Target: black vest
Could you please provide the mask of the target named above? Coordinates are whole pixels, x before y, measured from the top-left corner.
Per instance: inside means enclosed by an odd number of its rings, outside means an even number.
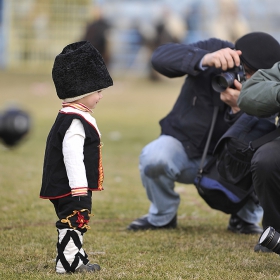
[[[80,115],[73,113],[66,113],[60,112],[57,117],[55,122],[52,127],[47,139],[44,161],[42,183],[40,194],[40,198],[53,199],[59,198],[72,194],[63,159],[62,144],[65,134],[74,119],[78,119],[82,122],[85,131],[84,154],[84,161],[89,190],[98,190],[98,187],[102,188],[100,180],[103,180],[103,174],[100,169],[101,168],[100,137],[95,127]]]

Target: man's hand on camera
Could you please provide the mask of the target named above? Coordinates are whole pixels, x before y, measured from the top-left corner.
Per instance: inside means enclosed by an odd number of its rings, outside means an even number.
[[[223,71],[240,65],[240,60],[239,56],[243,53],[239,50],[234,50],[229,48],[225,48],[215,52],[206,54],[203,58],[202,61],[202,66],[206,66],[218,68],[222,68]]]
[[[237,100],[240,94],[241,89],[243,84],[239,83],[235,78],[234,83],[235,89],[229,87],[224,91],[220,93],[220,99],[225,103],[231,107],[232,111],[234,114],[240,111],[240,109],[237,105]]]

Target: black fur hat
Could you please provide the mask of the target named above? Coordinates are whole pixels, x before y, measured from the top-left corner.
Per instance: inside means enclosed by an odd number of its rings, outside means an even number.
[[[247,34],[240,38],[236,41],[235,48],[242,51],[242,55],[240,57],[241,61],[245,63],[249,68],[253,70],[264,69],[270,69],[276,62],[280,61],[280,47],[279,43],[275,38],[268,34],[263,32],[253,32]]]
[[[52,76],[58,97],[64,101],[69,102],[77,100],[96,91],[106,88],[113,85],[113,81],[99,52],[87,41],[82,41],[67,45],[60,54],[57,55],[55,59],[52,71]]]

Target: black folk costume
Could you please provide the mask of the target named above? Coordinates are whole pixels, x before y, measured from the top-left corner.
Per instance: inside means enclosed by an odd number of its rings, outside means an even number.
[[[44,164],[42,186],[40,196],[42,198],[50,199],[54,206],[57,215],[59,219],[56,223],[58,234],[57,251],[56,268],[57,272],[69,271],[73,272],[82,264],[86,265],[89,261],[86,252],[82,249],[83,241],[83,234],[90,228],[88,224],[90,218],[92,205],[91,201],[92,191],[98,191],[103,189],[102,185],[104,176],[102,164],[100,134],[94,118],[87,112],[83,112],[78,109],[68,107],[64,107],[59,113],[47,139],[46,150]],[[71,186],[66,172],[72,169],[67,168],[67,163],[64,158],[63,147],[65,136],[73,122],[79,120],[80,124],[84,129],[84,148],[83,161],[77,164],[84,164],[87,181],[87,196],[82,196],[76,195],[85,187],[81,186]],[[71,180],[76,182],[83,181],[83,177],[79,172],[78,177]],[[84,169],[82,165],[80,169],[76,164],[74,168],[78,170]],[[69,158],[69,164],[76,159]],[[71,254],[64,253],[71,250]],[[70,179],[72,174],[69,174]]]
[[[42,183],[40,197],[51,201],[59,219],[56,224],[58,234],[56,268],[56,273],[93,272],[100,269],[99,265],[89,263],[88,257],[83,248],[83,236],[90,228],[89,223],[92,205],[92,191],[98,191],[103,190],[102,184],[104,176],[102,163],[100,135],[95,119],[91,115],[92,111],[86,106],[77,100],[113,85],[113,82],[108,72],[102,57],[96,49],[88,42],[83,41],[67,45],[56,58],[53,66],[52,75],[58,97],[63,101],[62,108],[59,112],[47,138],[44,162]]]

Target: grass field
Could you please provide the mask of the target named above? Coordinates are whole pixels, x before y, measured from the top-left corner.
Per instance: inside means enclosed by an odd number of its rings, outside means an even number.
[[[138,157],[143,146],[159,135],[158,120],[169,112],[178,94],[182,81],[181,79],[153,83],[143,79],[129,78],[115,79],[115,85],[103,93],[104,97],[95,110],[94,114],[102,134],[103,148],[103,159],[105,175],[104,191],[94,193],[92,210],[95,215],[90,222],[92,229],[85,234],[84,247],[92,261],[100,264],[102,269],[99,273],[82,275],[57,275],[54,270],[55,248],[57,237],[55,226],[56,217],[51,203],[47,200],[39,199],[43,159],[46,137],[61,105],[57,97],[50,76],[8,74],[0,71],[1,93],[1,112],[11,104],[16,104],[29,112],[33,120],[32,130],[27,139],[12,150],[0,144],[0,238],[0,279],[148,279],[266,279],[280,279],[279,256],[275,254],[262,254],[254,253],[253,248],[259,237],[232,234],[226,230],[229,216],[217,211],[211,210],[198,195],[193,185],[177,185],[176,190],[181,194],[181,202],[178,214],[178,228],[173,230],[134,232],[128,232],[125,227],[134,219],[146,213],[149,205],[138,172]]]

